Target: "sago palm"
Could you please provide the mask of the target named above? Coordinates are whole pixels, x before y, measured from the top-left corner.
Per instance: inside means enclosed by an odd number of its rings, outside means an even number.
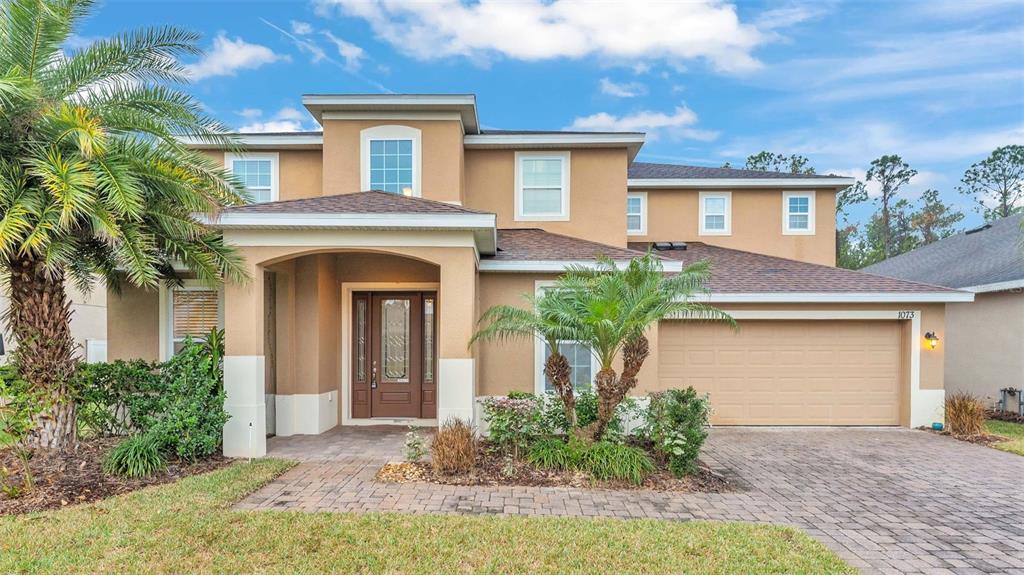
[[[14,361],[24,377],[49,398],[32,443],[59,448],[75,442],[74,404],[68,400],[67,386],[75,367],[66,280],[86,290],[99,278],[116,287],[122,279],[136,286],[152,286],[174,277],[175,264],[184,265],[203,280],[244,279],[244,270],[237,255],[193,216],[243,201],[238,183],[207,156],[182,146],[177,135],[229,144],[220,125],[203,114],[197,101],[172,86],[188,80],[179,58],[198,54],[196,35],[169,27],[130,32],[99,40],[80,50],[68,51],[65,44],[92,5],[89,0],[4,0],[0,5],[0,266],[6,274],[11,298],[7,324],[18,345]]]
[[[561,353],[558,345],[560,341],[574,341],[578,335],[574,324],[562,321],[572,304],[571,298],[557,290],[547,290],[538,297],[531,295],[524,296],[528,307],[523,308],[507,305],[501,305],[490,308],[482,315],[479,321],[484,326],[471,337],[470,345],[479,340],[538,339],[551,351],[545,362],[543,372],[562,403],[563,410],[571,432],[576,428],[575,396],[569,360]]]
[[[650,252],[620,267],[608,258],[601,258],[595,269],[573,266],[557,281],[557,290],[570,296],[571,306],[566,306],[564,314],[554,317],[554,321],[573,326],[574,339],[590,346],[601,367],[594,380],[598,398],[597,419],[578,434],[583,438],[597,440],[602,438],[618,406],[637,383],[637,377],[649,353],[649,343],[646,332],[664,318],[719,320],[735,323],[729,315],[712,306],[693,300],[694,294],[706,291],[711,269],[709,261],[696,262],[674,276],[665,274],[661,259]],[[622,374],[616,373],[613,362],[622,354]]]

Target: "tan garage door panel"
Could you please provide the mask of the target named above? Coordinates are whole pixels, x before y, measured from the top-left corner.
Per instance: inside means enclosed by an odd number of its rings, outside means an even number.
[[[715,424],[777,425],[898,425],[900,412],[900,330],[897,321],[750,321],[742,321],[738,334],[726,325],[677,321],[663,321],[659,331],[659,375],[661,388],[677,388],[692,385],[697,390],[710,393]]]

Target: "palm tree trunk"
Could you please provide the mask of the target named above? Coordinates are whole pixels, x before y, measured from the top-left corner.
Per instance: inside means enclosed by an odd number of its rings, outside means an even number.
[[[611,368],[602,369],[598,374],[596,379],[598,399],[598,410],[596,420],[585,429],[583,434],[594,441],[599,441],[603,438],[619,404],[623,401],[631,389],[636,386],[638,373],[649,354],[649,342],[645,336],[641,336],[626,343],[623,348],[623,372],[618,378]]]
[[[555,391],[563,404],[563,409],[567,422],[567,433],[572,433],[577,426],[574,391],[571,379],[571,368],[566,357],[554,349],[545,362],[544,373],[550,380]]]
[[[21,376],[41,394],[45,411],[36,417],[37,428],[29,437],[30,446],[63,449],[76,444],[75,405],[68,392],[68,385],[75,368],[74,341],[69,330],[72,312],[65,288],[63,274],[47,271],[43,261],[35,256],[21,256],[11,261],[10,288],[11,300],[7,320],[9,328],[17,343],[13,361]]]

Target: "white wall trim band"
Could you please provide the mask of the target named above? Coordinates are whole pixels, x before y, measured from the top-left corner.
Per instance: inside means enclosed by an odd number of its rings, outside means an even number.
[[[670,189],[693,188],[804,188],[826,188],[847,187],[856,183],[855,178],[837,177],[822,177],[818,178],[669,178],[628,178],[627,183],[628,188],[657,188]]]

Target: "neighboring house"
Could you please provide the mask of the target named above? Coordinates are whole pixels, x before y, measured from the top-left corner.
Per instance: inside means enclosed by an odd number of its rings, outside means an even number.
[[[965,391],[986,399],[991,404],[999,402],[1001,388],[1024,388],[1024,242],[1024,215],[1015,215],[995,221],[867,267],[864,271],[887,276],[975,292],[974,302],[949,304],[946,313],[946,389],[954,391]],[[1016,410],[1016,396],[1009,407]]]
[[[75,341],[75,353],[80,359],[90,361],[106,361],[106,342],[107,324],[106,311],[107,291],[101,286],[97,286],[87,294],[82,292],[69,283],[66,290],[71,303],[72,314],[71,327],[72,335]],[[5,364],[9,361],[11,353],[17,346],[5,325],[1,331],[5,354],[0,356],[0,364]],[[0,296],[0,316],[8,311],[9,297]]]
[[[223,448],[228,455],[263,455],[266,435],[318,434],[335,426],[398,423],[434,425],[452,417],[476,420],[479,398],[515,390],[544,392],[544,345],[529,340],[468,345],[482,312],[495,304],[524,305],[522,294],[543,291],[569,263],[592,265],[601,254],[625,263],[656,242],[668,273],[707,256],[715,263],[710,301],[733,314],[742,326],[737,334],[724,325],[668,319],[651,333],[651,350],[635,393],[691,385],[711,395],[715,424],[800,425],[923,425],[943,417],[943,347],[933,350],[922,343],[924,332],[944,333],[945,303],[972,299],[969,293],[834,268],[836,193],[854,179],[641,163],[633,161],[644,142],[644,134],[482,130],[473,95],[309,95],[302,99],[323,132],[239,135],[242,154],[191,141],[240,176],[259,203],[225,209],[213,224],[243,254],[253,282],[210,289],[190,280],[178,289],[130,290],[109,297],[109,350],[112,358],[171,356],[182,339],[221,324],[226,332],[225,381],[229,419]],[[588,388],[595,370],[589,349],[579,343],[563,342],[578,387]]]

